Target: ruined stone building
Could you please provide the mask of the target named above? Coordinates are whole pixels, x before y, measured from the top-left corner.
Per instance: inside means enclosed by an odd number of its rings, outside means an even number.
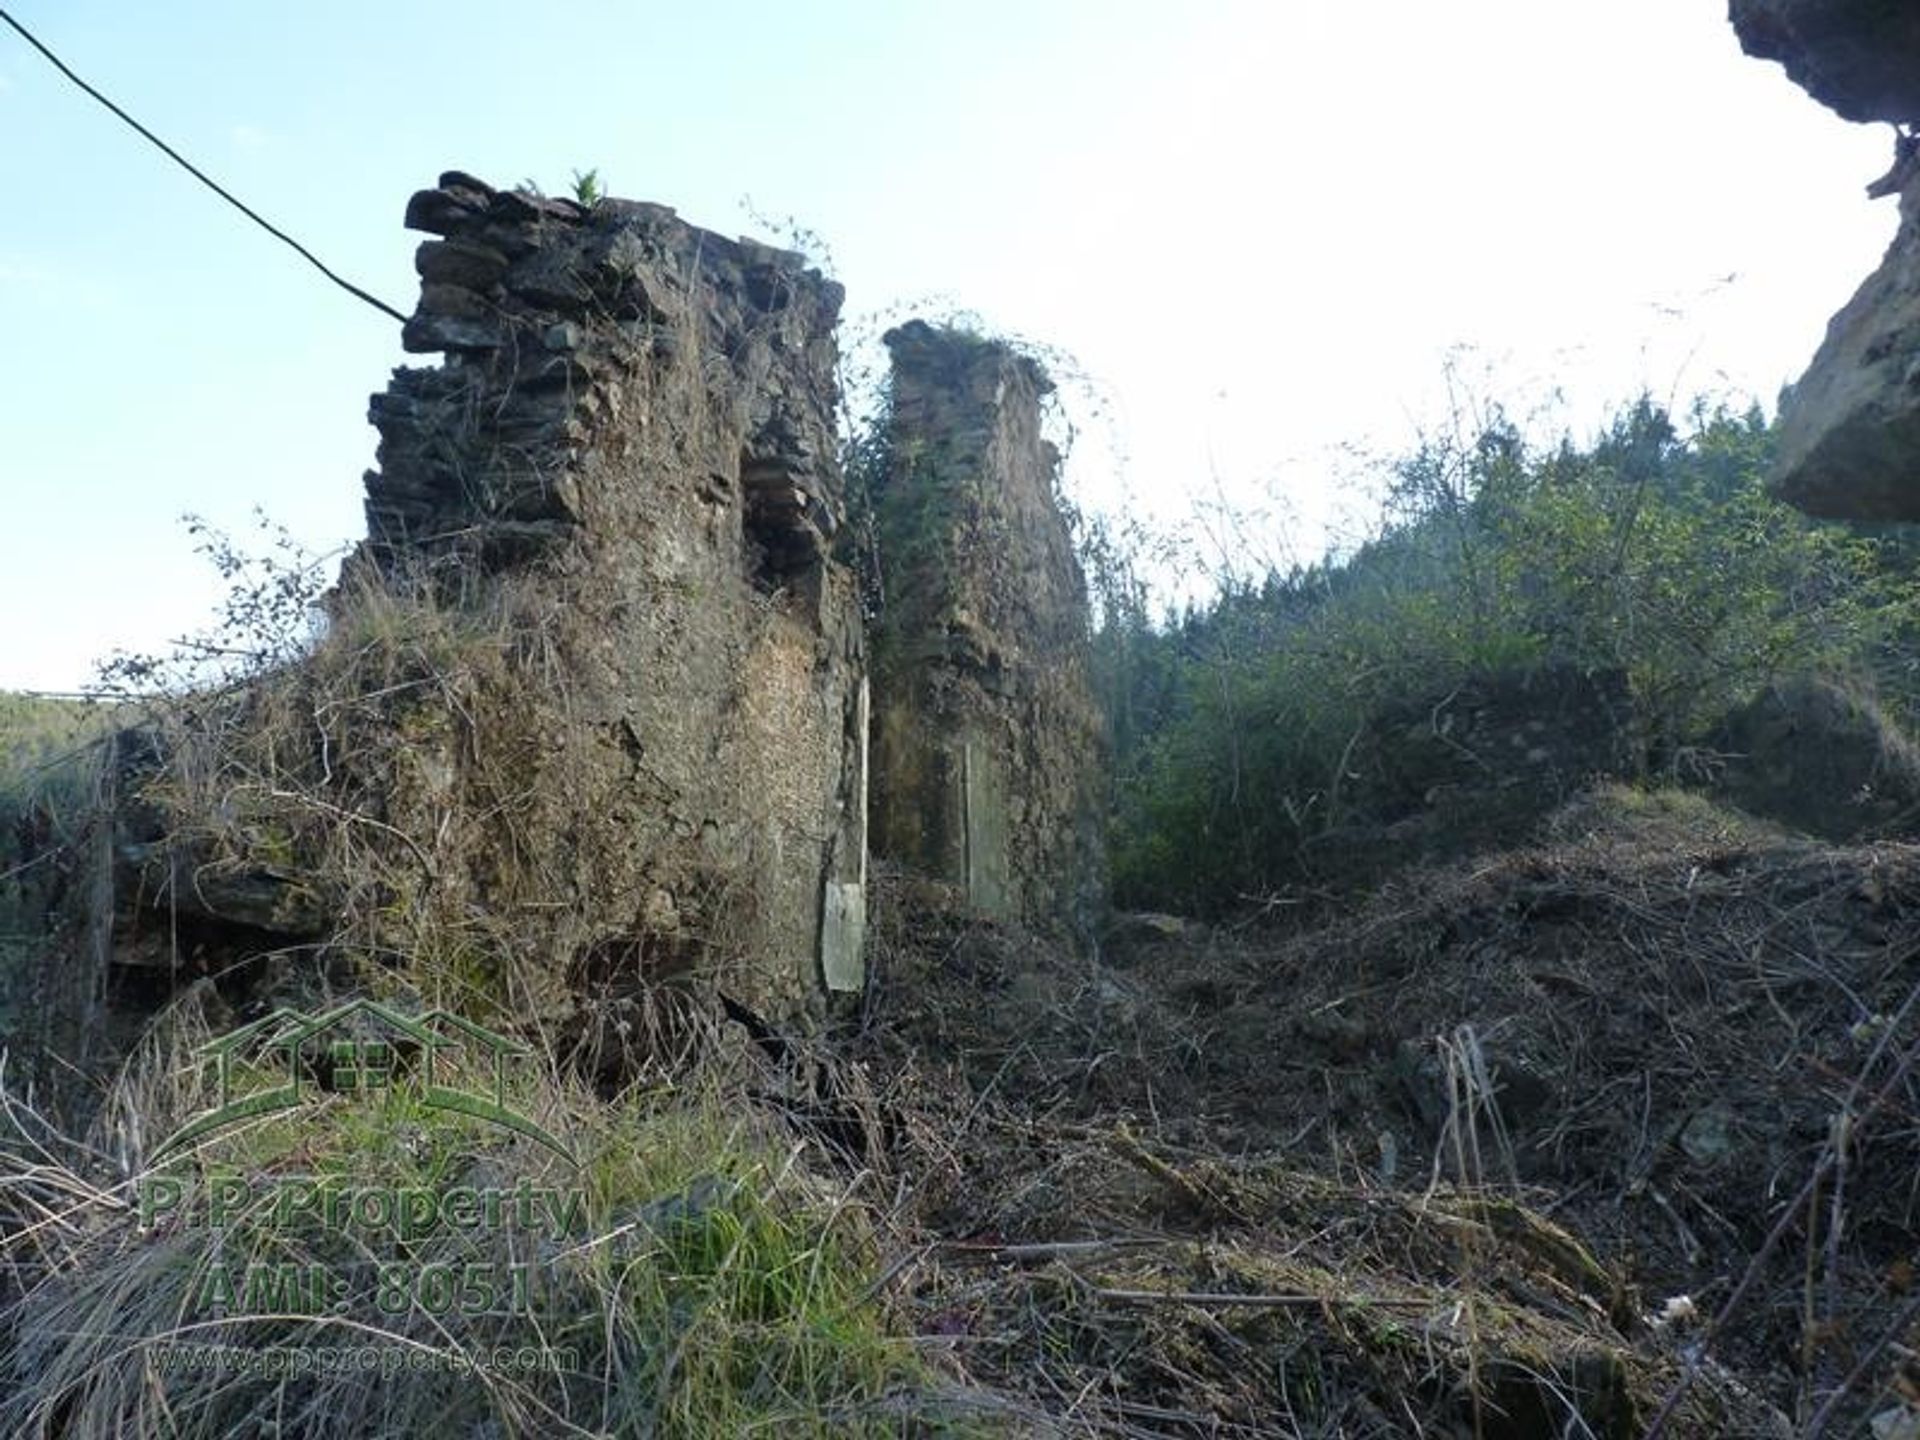
[[[525,777],[528,837],[490,829],[469,837],[465,871],[499,880],[516,872],[509,845],[564,854],[538,878],[540,897],[590,921],[576,942],[671,970],[717,939],[752,961],[728,982],[758,1005],[801,1009],[820,988],[857,988],[864,850],[864,648],[852,574],[831,552],[845,513],[835,436],[834,328],[842,291],[791,254],[691,227],[662,206],[607,200],[592,208],[495,189],[456,173],[409,204],[407,224],[442,237],[420,246],[421,297],[403,336],[408,350],[444,353],[440,368],[402,370],[373,404],[381,467],[367,478],[367,539],[357,562],[389,579],[425,575],[447,603],[472,606],[502,584],[516,589],[518,607],[550,616],[548,679],[523,697],[552,743]],[[457,762],[442,771],[449,786],[462,783]]]
[[[408,204],[422,289],[403,344],[439,364],[402,368],[372,403],[379,467],[366,476],[366,538],[342,569],[329,637],[312,659],[255,685],[198,728],[247,748],[244,765],[208,751],[192,785],[163,745],[127,746],[119,840],[121,959],[177,972],[193,951],[286,948],[434,957],[478,985],[503,950],[552,979],[548,1000],[515,1001],[558,1016],[584,991],[639,990],[663,980],[726,993],[765,1013],[814,1020],[863,986],[869,854],[946,881],[980,912],[1057,928],[1085,927],[1101,897],[1099,728],[1089,693],[1087,597],[1055,494],[1057,457],[1039,434],[1045,375],[1005,346],[912,324],[889,336],[896,369],[888,468],[872,497],[886,593],[869,629],[852,555],[835,417],[839,288],[791,253],[695,228],[664,206],[607,199],[592,206],[499,189],[454,171]]]

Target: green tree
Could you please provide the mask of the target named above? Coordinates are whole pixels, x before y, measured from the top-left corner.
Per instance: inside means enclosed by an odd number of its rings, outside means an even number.
[[[1798,673],[1856,676],[1911,713],[1920,685],[1908,660],[1919,610],[1912,549],[1898,538],[1816,523],[1771,500],[1763,487],[1775,436],[1758,409],[1696,408],[1682,428],[1646,396],[1623,409],[1592,443],[1533,450],[1497,406],[1484,410],[1478,431],[1430,436],[1390,466],[1387,516],[1379,535],[1349,556],[1232,587],[1178,622],[1147,626],[1143,596],[1101,608],[1102,687],[1120,737],[1114,844],[1116,893],[1123,903],[1214,909],[1290,882],[1303,845],[1353,820],[1349,758],[1375,718],[1476,676],[1544,664],[1627,675],[1640,728],[1630,739],[1643,770],[1669,773],[1727,712],[1770,682]]]

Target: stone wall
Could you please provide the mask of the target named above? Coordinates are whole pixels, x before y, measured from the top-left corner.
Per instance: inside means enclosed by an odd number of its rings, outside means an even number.
[[[367,477],[368,539],[348,569],[393,587],[426,582],[443,605],[485,608],[509,587],[515,613],[546,616],[536,659],[494,719],[526,757],[516,829],[472,827],[460,866],[479,905],[526,902],[561,909],[594,968],[702,969],[749,1003],[786,1015],[816,1007],[826,988],[859,989],[864,867],[864,653],[854,580],[828,553],[845,511],[835,443],[835,321],[843,293],[793,254],[689,226],[665,206],[606,199],[593,207],[499,190],[456,172],[410,202],[406,223],[438,237],[419,247],[420,302],[403,335],[408,350],[444,354],[439,368],[401,370],[372,406],[381,467]],[[456,746],[422,780],[444,811],[479,815],[496,805]]]
[[[834,433],[837,287],[789,253],[689,226],[666,207],[610,199],[588,208],[448,174],[409,203],[406,223],[435,237],[419,247],[420,304],[403,331],[407,350],[444,356],[438,366],[401,368],[370,408],[381,446],[366,485],[367,532],[330,599],[331,632],[306,661],[200,703],[126,756],[120,828],[120,961],[181,980],[263,951],[399,960],[565,1026],[582,1000],[645,998],[659,981],[726,993],[767,1014],[803,1020],[864,983],[866,664],[857,582],[830,553],[846,504]]]
[[[1072,931],[1085,930],[1104,903],[1102,732],[1089,684],[1089,616],[1084,582],[1055,493],[1058,454],[1041,436],[1041,400],[1052,386],[1039,365],[1002,344],[913,322],[887,334],[894,380],[888,458],[874,497],[882,602],[874,628],[872,828],[875,854],[959,887],[973,906],[989,914]]]
[[[418,248],[421,299],[402,336],[409,352],[445,354],[440,368],[400,370],[370,414],[381,435],[380,470],[368,477],[367,528],[373,553],[448,556],[462,569],[511,567],[566,539],[635,542],[691,514],[749,558],[745,573],[765,590],[812,577],[844,512],[834,437],[834,325],[843,293],[792,253],[690,227],[665,206],[607,198],[592,207],[493,188],[454,171],[407,206],[407,226],[441,236]]]
[[[245,975],[247,1005],[368,979],[367,961],[573,1038],[598,1057],[665,993],[722,991],[761,1013],[804,1025],[832,1013],[834,993],[862,991],[869,820],[880,855],[959,887],[985,913],[1084,932],[1103,901],[1101,729],[1090,692],[1088,601],[1054,489],[1058,457],[1040,435],[1045,375],[1005,346],[909,324],[889,337],[896,364],[890,467],[873,488],[885,601],[875,622],[872,679],[860,581],[840,556],[847,502],[834,427],[838,289],[793,254],[689,226],[664,206],[607,199],[591,207],[493,187],[455,171],[408,204],[422,286],[403,343],[441,363],[400,369],[371,404],[379,466],[365,477],[367,530],[331,597],[329,634],[305,660],[204,698],[114,746],[117,974],[142,1006],[198,976]]]

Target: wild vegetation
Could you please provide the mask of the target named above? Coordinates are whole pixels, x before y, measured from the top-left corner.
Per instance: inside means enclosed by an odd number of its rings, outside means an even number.
[[[511,603],[450,609],[428,585],[343,586],[315,611],[325,565],[271,540],[264,558],[203,532],[233,594],[215,630],[178,657],[122,658],[109,670],[138,712],[8,701],[7,862],[20,1005],[52,1007],[47,956],[81,954],[43,925],[82,925],[92,892],[30,888],[41,857],[93,852],[102,774],[171,818],[158,838],[125,819],[114,842],[158,877],[192,875],[166,929],[129,935],[118,974],[146,977],[151,1013],[113,1078],[64,1092],[9,1060],[0,1094],[0,1429],[25,1435],[989,1434],[1402,1436],[1827,1434],[1902,1410],[1912,1204],[1914,862],[1903,846],[1825,847],[1725,804],[1730,721],[1759,696],[1817,682],[1893,756],[1916,709],[1914,552],[1905,537],[1813,525],[1764,495],[1773,428],[1758,412],[1702,409],[1681,423],[1643,399],[1585,444],[1535,445],[1501,417],[1429,439],[1389,468],[1389,513],[1369,542],[1317,565],[1233,583],[1183,615],[1155,617],[1139,557],[1083,526],[1114,769],[1115,887],[1124,912],[1089,956],[966,914],[912,876],[877,875],[869,950],[877,985],[832,1033],[805,1042],[722,1022],[658,953],[569,967],[582,939],[529,882],[480,909],[436,876],[435,828],[470,823],[412,752],[467,755],[486,824],[513,827],[543,780],[533,722],[486,699],[534,681],[561,695],[548,614]],[[162,1137],[208,1102],[203,1043],[271,999],[315,1010],[351,994],[449,1008],[531,1046],[511,1094],[577,1161],[404,1098],[329,1095],[290,1122],[265,1118],[173,1162],[189,1187],[285,1174],[389,1188],[578,1183],[588,1200],[577,1236],[313,1234],[242,1212],[217,1240],[140,1208]],[[1566,693],[1626,696],[1613,774],[1574,773],[1532,830],[1501,827],[1471,856],[1443,803],[1382,810],[1378,770],[1433,741],[1447,698],[1497,676],[1603,677]],[[435,1277],[536,1262],[549,1288],[538,1316],[442,1306],[207,1308],[211,1273],[374,1275],[392,1255]],[[179,1363],[180,1354],[336,1354],[355,1346],[409,1367],[404,1378]],[[311,933],[193,981],[198,945],[226,955],[256,913],[283,930],[311,911]],[[471,1360],[532,1336],[557,1366],[478,1374]],[[151,742],[107,756],[87,739],[136,712]],[[1439,853],[1392,848],[1431,809]],[[694,949],[737,943],[688,907]],[[419,799],[438,820],[406,831],[388,820]],[[883,441],[855,439],[855,487]]]
[[[49,896],[65,882],[58,862],[83,840],[97,806],[99,736],[114,722],[113,706],[83,700],[0,693],[0,1037],[10,1033],[34,1003],[33,977],[39,973],[47,933]]]
[[[1698,408],[1684,424],[1643,396],[1587,444],[1533,445],[1494,408],[1479,427],[1433,435],[1390,467],[1387,515],[1376,536],[1347,555],[1237,583],[1185,614],[1155,620],[1133,570],[1107,559],[1097,649],[1116,750],[1114,886],[1122,904],[1216,911],[1313,879],[1305,852],[1314,838],[1366,817],[1348,782],[1354,750],[1380,716],[1435,703],[1472,676],[1543,670],[1622,676],[1632,697],[1629,778],[1662,783],[1710,778],[1715,726],[1770,684],[1814,674],[1884,702],[1894,717],[1912,718],[1920,693],[1909,647],[1920,597],[1910,544],[1808,520],[1764,493],[1774,431],[1757,409]]]
[[[714,1032],[690,1034],[614,1107],[545,1063],[515,1078],[514,1103],[569,1149],[568,1157],[390,1090],[374,1104],[346,1095],[253,1121],[186,1163],[160,1161],[157,1144],[211,1098],[192,1050],[222,1017],[214,987],[200,984],[166,1012],[106,1096],[89,1135],[69,1138],[37,1113],[12,1105],[0,1149],[0,1209],[44,1217],[6,1247],[10,1383],[0,1389],[0,1426],[7,1434],[101,1437],[270,1433],[336,1437],[509,1434],[708,1436],[726,1434],[889,1435],[909,1424],[962,1423],[978,1406],[924,1363],[873,1298],[880,1258],[870,1205],[851,1188],[823,1187],[770,1116],[728,1103],[741,1084]],[[487,1226],[392,1219],[301,1224],[285,1214],[278,1181],[354,1194],[516,1193],[523,1187],[581,1200],[571,1224],[561,1204]],[[224,1183],[247,1195],[210,1228],[210,1195]],[[177,1180],[180,1200],[161,1205],[144,1188],[160,1175]],[[371,1384],[364,1355],[389,1361]],[[496,1364],[480,1358],[535,1356],[538,1363]]]
[[[564,916],[497,890],[494,914],[474,913],[437,885],[432,846],[380,818],[413,782],[405,755],[452,727],[478,752],[490,824],[510,826],[530,787],[527,735],[509,725],[474,731],[477,694],[546,674],[542,616],[519,607],[450,610],[425,586],[342,584],[317,612],[316,562],[284,546],[259,557],[208,531],[207,549],[234,585],[213,630],[171,656],[117,657],[107,674],[128,696],[110,747],[61,707],[19,703],[10,802],[26,807],[7,844],[31,871],[84,870],[102,807],[93,794],[52,798],[46,775],[72,787],[106,773],[123,788],[116,848],[155,886],[178,885],[169,925],[123,927],[112,983],[175,998],[144,1019],[116,1076],[0,1063],[0,1433],[47,1436],[553,1434],[893,1434],[910,1425],[967,1433],[996,1405],[919,1357],[880,1289],[882,1225],[893,1212],[873,1175],[802,1150],[774,1102],[792,1081],[669,986],[639,994],[555,961],[576,949]],[[446,1010],[513,1034],[536,1058],[513,1074],[513,1103],[570,1153],[417,1104],[410,1091],[332,1098],[240,1126],[162,1160],[162,1142],[213,1099],[205,1044],[280,1005],[316,1014],[354,994]],[[355,1233],[288,1223],[263,1200],[209,1227],[208,1197],[235,1178],[262,1189],[283,1178],[378,1191],[563,1187],[580,1192],[582,1211],[564,1236],[495,1225],[412,1238],[385,1224]],[[65,1043],[35,1016],[74,1002],[51,987],[98,960],[71,939],[97,895],[21,888],[16,1056]],[[539,1292],[511,1297],[501,1280],[477,1311],[407,1291],[396,1305],[380,1302],[388,1273],[427,1278],[457,1299],[463,1279],[521,1274]],[[143,1211],[143,1185],[173,1178],[187,1196],[176,1215]],[[301,1288],[315,1274],[349,1288],[340,1304]],[[475,1359],[537,1350],[537,1365],[503,1369]],[[370,1386],[360,1357],[387,1356],[387,1382]],[[207,949],[235,963],[207,974]]]

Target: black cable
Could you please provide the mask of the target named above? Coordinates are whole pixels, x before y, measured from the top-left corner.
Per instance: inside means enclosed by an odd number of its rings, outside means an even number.
[[[103,106],[202,183],[270,234],[290,247],[333,283],[394,319],[403,323],[407,319],[402,313],[338,275],[295,239],[266,220],[195,166],[104,95],[78,76],[39,40],[4,9],[0,9],[0,18],[23,38],[72,83]]]

